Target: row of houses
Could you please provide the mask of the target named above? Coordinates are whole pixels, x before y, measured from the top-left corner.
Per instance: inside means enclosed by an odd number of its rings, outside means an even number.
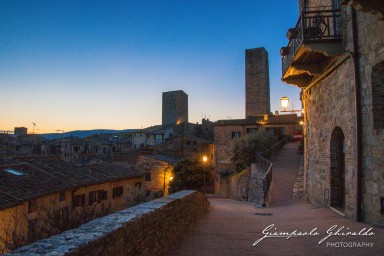
[[[182,159],[165,155],[153,155],[149,156],[140,156],[135,166],[125,163],[108,163],[84,165],[75,165],[50,157],[37,156],[21,157],[16,157],[6,161],[0,162],[0,178],[1,182],[0,191],[0,253],[8,251],[23,245],[77,226],[95,218],[126,208],[144,200],[162,196],[168,194],[169,183],[173,176],[173,165]]]

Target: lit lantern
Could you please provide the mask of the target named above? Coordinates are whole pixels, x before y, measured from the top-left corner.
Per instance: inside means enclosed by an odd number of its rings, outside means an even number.
[[[284,110],[285,111],[289,105],[289,98],[285,96],[280,99],[281,105]]]

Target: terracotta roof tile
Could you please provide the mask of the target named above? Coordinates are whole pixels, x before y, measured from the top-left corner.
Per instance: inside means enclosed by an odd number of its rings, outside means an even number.
[[[19,157],[5,163],[0,164],[0,210],[18,205],[25,201],[70,189],[122,179],[142,176],[142,173],[130,167],[118,166],[111,164],[102,164],[86,166],[76,166],[53,158],[39,157]],[[21,173],[23,175],[16,175],[6,171],[8,169]]]

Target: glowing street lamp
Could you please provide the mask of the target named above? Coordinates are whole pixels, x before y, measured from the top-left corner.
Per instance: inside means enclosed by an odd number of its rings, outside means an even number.
[[[304,109],[296,110],[287,110],[287,109],[289,105],[289,98],[285,96],[280,99],[281,105],[283,109],[284,110],[280,112],[292,112],[290,113],[298,112],[302,112],[300,113],[304,114]]]
[[[285,96],[280,99],[281,105],[284,110],[285,112],[287,108],[288,108],[289,104],[289,98]]]
[[[205,154],[203,157],[204,171],[204,177],[203,175],[204,181],[203,180],[204,183],[204,187],[205,185],[205,177],[206,167],[206,163],[208,159],[208,158]]]

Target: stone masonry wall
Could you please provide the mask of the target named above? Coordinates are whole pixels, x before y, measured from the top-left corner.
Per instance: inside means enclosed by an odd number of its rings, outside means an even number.
[[[256,164],[251,164],[251,170],[250,175],[249,186],[248,201],[254,203],[255,203],[256,206],[261,207],[264,199],[263,196],[264,196],[263,187],[263,178],[265,174],[266,173],[259,168],[258,168]]]
[[[331,153],[330,149],[332,133],[336,127],[340,127],[343,132],[345,141],[345,215],[351,218],[355,218],[356,214],[356,167],[355,163],[356,155],[355,126],[354,103],[354,94],[353,96],[354,87],[353,64],[352,59],[349,58],[331,75],[315,86],[305,91],[303,97],[305,109],[306,107],[305,132],[306,141],[305,150],[305,161],[306,191],[310,202],[316,205],[329,208],[330,204],[329,200],[331,191],[330,185]]]
[[[184,232],[188,226],[194,223],[196,219],[201,217],[208,211],[209,203],[203,193],[195,191],[189,191],[185,190],[168,196],[117,212],[102,218],[97,219],[82,225],[76,229],[64,232],[58,235],[37,242],[21,248],[8,255],[36,255],[64,255],[75,256],[79,255],[83,256],[108,255],[164,255],[170,247]]]
[[[253,203],[258,207],[261,207],[264,202],[263,182],[263,178],[265,174],[264,171],[257,167],[257,164],[251,164],[251,167],[246,169],[241,172],[231,176],[229,179],[228,187],[230,191],[230,198],[236,200],[243,201],[247,201]]]
[[[230,177],[230,190],[231,188],[230,198],[235,200],[246,201],[248,198],[249,183],[250,173],[250,169],[248,168]]]
[[[246,118],[248,117],[262,115],[270,113],[270,96],[269,73],[268,54],[265,48],[255,48],[253,49],[247,49],[245,52],[245,80],[246,102]]]
[[[384,79],[373,85],[372,80],[372,68],[379,63],[384,63],[384,26],[384,20],[380,20],[375,16],[371,14],[357,11],[357,26],[359,51],[359,67],[361,83],[362,126],[362,141],[363,145],[362,160],[362,194],[363,221],[380,225],[384,225],[384,216],[381,212],[380,205],[380,198],[384,196],[384,129],[374,129],[373,116],[372,99],[373,95],[372,90],[373,86],[384,88]],[[381,105],[384,101],[381,95]]]

